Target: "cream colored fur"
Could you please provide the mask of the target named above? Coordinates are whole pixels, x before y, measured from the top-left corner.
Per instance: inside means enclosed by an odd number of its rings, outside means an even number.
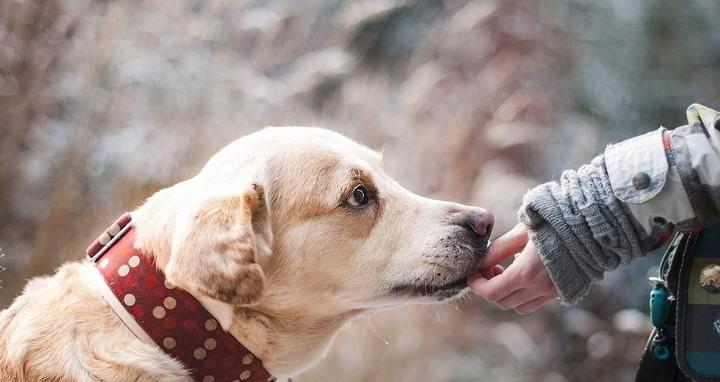
[[[215,155],[197,176],[156,193],[133,213],[140,247],[147,256],[153,256],[170,281],[194,294],[234,336],[258,356],[273,375],[280,377],[294,376],[321,360],[342,324],[353,318],[402,304],[437,302],[460,294],[463,288],[444,286],[465,278],[475,267],[481,252],[462,220],[471,207],[423,198],[404,189],[383,172],[380,155],[336,133],[316,128],[268,128],[235,141]],[[0,372],[4,381],[191,381],[184,369],[163,352],[136,339],[111,310],[90,280],[94,265],[84,261],[65,264],[51,277],[34,278],[10,307],[0,313]],[[377,194],[367,207],[353,209],[347,202],[356,186],[361,184]]]

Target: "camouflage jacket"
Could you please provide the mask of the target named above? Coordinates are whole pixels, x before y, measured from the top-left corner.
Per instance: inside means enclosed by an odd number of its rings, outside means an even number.
[[[647,253],[667,240],[675,229],[690,231],[720,223],[720,113],[700,105],[692,105],[687,109],[688,124],[672,130],[662,128],[608,147],[603,154],[579,169],[564,171],[559,180],[537,186],[525,195],[519,216],[530,232],[533,241],[563,303],[572,304],[581,299],[588,291],[592,282],[603,278],[604,273]]]
[[[669,231],[673,228],[690,231],[720,223],[720,112],[693,103],[687,110],[688,125],[669,130],[663,128],[608,147],[605,152],[605,166],[615,197],[621,201],[634,221],[643,247],[647,250],[658,246],[667,239]]]

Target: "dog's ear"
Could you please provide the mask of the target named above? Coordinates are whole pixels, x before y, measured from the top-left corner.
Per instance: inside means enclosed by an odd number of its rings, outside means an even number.
[[[211,298],[235,305],[248,305],[257,302],[262,295],[265,283],[265,276],[261,266],[256,262],[258,254],[269,255],[272,238],[270,228],[268,208],[265,199],[263,188],[254,183],[244,191],[236,194],[203,200],[190,208],[179,223],[174,233],[171,254],[165,271],[168,282],[191,292],[199,293]]]

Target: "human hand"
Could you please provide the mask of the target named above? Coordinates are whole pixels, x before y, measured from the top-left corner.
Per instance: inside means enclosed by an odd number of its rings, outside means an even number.
[[[523,224],[518,224],[512,230],[492,242],[482,268],[468,278],[468,284],[474,293],[495,304],[504,311],[512,309],[518,313],[525,314],[532,312],[549,302],[557,298],[558,294],[556,289],[550,278],[535,246],[529,238],[527,230]],[[515,260],[505,269],[498,263],[515,254]]]

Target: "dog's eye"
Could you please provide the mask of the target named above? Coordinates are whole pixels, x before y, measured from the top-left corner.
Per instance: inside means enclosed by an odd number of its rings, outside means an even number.
[[[368,204],[370,200],[369,193],[366,187],[362,185],[360,185],[355,188],[350,196],[347,201],[349,205],[355,208],[359,208],[364,206]]]

